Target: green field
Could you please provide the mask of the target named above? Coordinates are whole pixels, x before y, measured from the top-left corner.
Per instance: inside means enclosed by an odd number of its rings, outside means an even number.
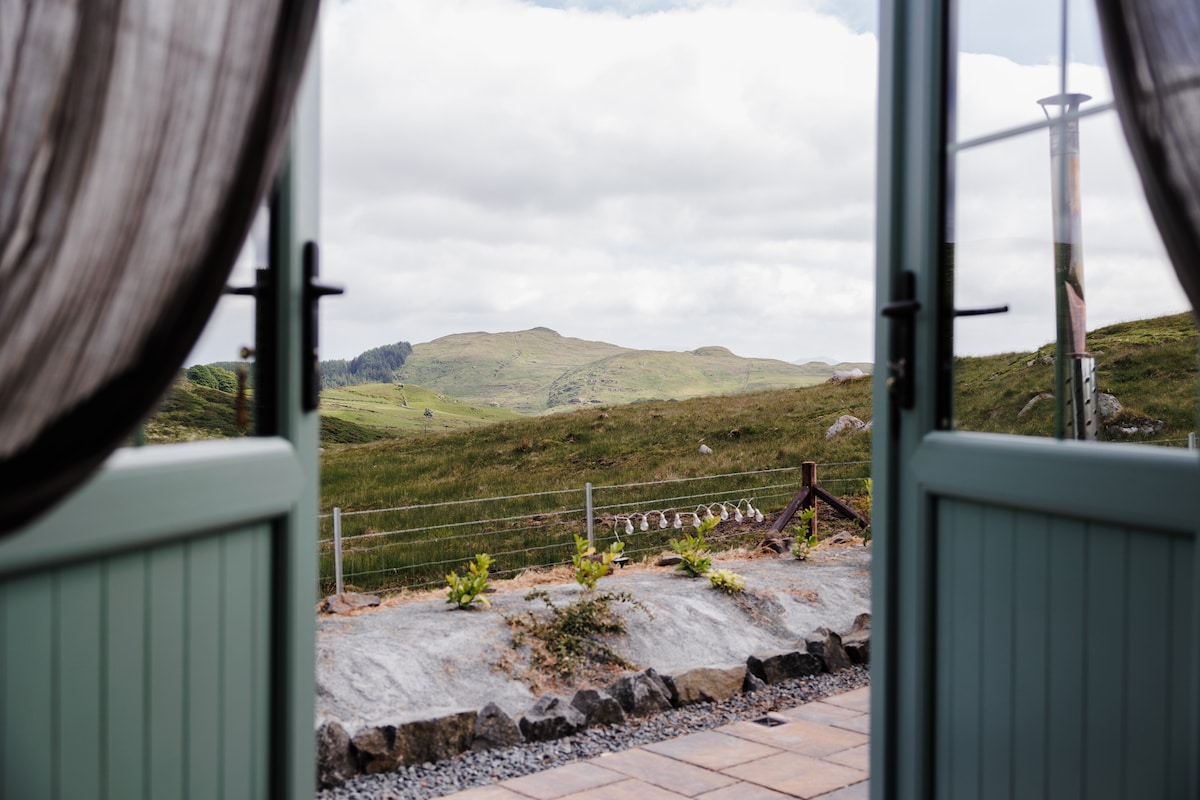
[[[767,512],[778,512],[797,489],[799,463],[810,459],[820,465],[820,483],[862,505],[863,479],[869,476],[870,434],[846,432],[826,441],[826,431],[842,413],[872,419],[870,378],[801,388],[621,405],[508,421],[468,431],[413,436],[364,445],[327,448],[322,459],[322,511],[377,509],[444,503],[435,507],[346,517],[344,534],[368,538],[351,540],[346,563],[357,588],[383,590],[409,585],[437,585],[446,571],[460,567],[476,552],[487,551],[498,557],[497,571],[509,574],[531,565],[564,561],[572,552],[571,535],[584,533],[583,486],[639,484],[745,472],[758,474],[731,479],[680,482],[597,491],[600,543],[613,540],[612,514],[664,510],[692,513],[697,504],[751,498]],[[1119,421],[1161,421],[1154,433],[1129,437],[1102,430],[1102,439],[1183,444],[1196,423],[1196,331],[1189,315],[1114,325],[1091,333],[1088,343],[1097,354],[1100,390],[1115,394],[1126,408]],[[959,429],[1051,436],[1053,403],[1043,402],[1021,415],[1030,398],[1053,389],[1053,367],[1038,360],[1052,350],[957,360]],[[676,531],[658,529],[652,513],[650,531],[635,533],[629,544],[635,555],[657,552]],[[326,587],[333,572],[328,550],[320,558]],[[722,522],[717,535],[748,530]],[[474,499],[499,496],[513,498],[480,505]],[[331,535],[329,519],[323,519],[321,537]],[[712,448],[711,456],[698,453],[701,442]],[[732,541],[756,540],[757,534],[743,534]]]
[[[322,391],[320,409],[322,416],[348,421],[366,427],[377,429],[391,435],[404,435],[448,432],[519,418],[520,414],[505,408],[474,405],[421,387],[404,384],[362,384]]]

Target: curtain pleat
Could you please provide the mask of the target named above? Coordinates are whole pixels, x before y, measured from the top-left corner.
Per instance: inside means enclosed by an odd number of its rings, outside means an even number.
[[[316,23],[318,0],[1,0],[0,5],[0,532],[27,522],[85,479],[121,442],[166,389],[211,314],[280,159],[288,121]]]
[[[1200,311],[1200,5],[1193,0],[1097,0],[1101,31],[1119,115],[1140,176],[1149,205],[1181,283],[1194,309]]]

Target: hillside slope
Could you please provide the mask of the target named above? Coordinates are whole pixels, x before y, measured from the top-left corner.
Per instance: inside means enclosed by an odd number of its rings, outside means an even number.
[[[543,327],[520,332],[455,334],[416,346],[399,373],[401,379],[477,404],[507,407],[523,413],[539,413],[592,405],[609,405],[656,399],[678,399],[734,392],[807,386],[827,380],[837,368],[870,370],[870,364],[832,366],[818,363],[796,366],[779,360],[742,358],[722,347],[705,347],[689,352],[632,350],[605,343],[566,337]]]

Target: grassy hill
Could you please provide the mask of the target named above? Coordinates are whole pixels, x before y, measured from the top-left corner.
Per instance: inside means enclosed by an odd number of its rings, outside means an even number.
[[[1125,408],[1121,415],[1108,423],[1101,432],[1101,439],[1130,441],[1186,438],[1196,427],[1197,393],[1197,330],[1190,313],[1111,325],[1088,333],[1088,349],[1096,355],[1098,390],[1114,395]],[[1053,433],[1053,402],[1039,402],[1022,414],[1027,404],[1040,394],[1054,391],[1054,345],[1048,344],[1033,353],[1015,353],[955,360],[958,391],[956,396],[957,428],[966,430],[1048,436]],[[1163,425],[1153,433],[1128,436],[1113,431],[1115,424],[1146,423],[1155,427],[1158,421]]]
[[[748,497],[769,514],[779,511],[796,491],[801,461],[816,461],[821,484],[863,506],[864,479],[870,476],[871,435],[849,430],[826,440],[826,431],[843,414],[872,419],[870,378],[800,388],[745,392],[673,402],[658,400],[518,419],[468,431],[412,436],[365,445],[330,448],[322,455],[322,510],[399,509],[342,518],[345,536],[367,536],[346,552],[351,582],[366,589],[437,583],[444,571],[484,549],[497,556],[500,573],[568,558],[572,534],[583,533],[582,485],[595,484],[598,514],[609,519],[597,527],[602,542],[612,539],[613,513],[669,509],[691,513],[697,504]],[[1125,408],[1117,422],[1161,422],[1152,432],[1129,437],[1105,428],[1102,439],[1183,442],[1196,425],[1197,337],[1191,318],[1183,315],[1112,326],[1091,333],[1089,343],[1098,356],[1100,389],[1115,394]],[[1034,352],[957,360],[959,429],[1045,436],[1052,434],[1053,403],[1041,401],[1022,414],[1031,399],[1053,389],[1052,347]],[[630,544],[634,555],[657,552],[676,531],[653,526]],[[760,530],[722,522],[719,535],[757,540]],[[756,473],[735,479],[692,479],[733,473]],[[329,554],[322,555],[323,575],[331,570]],[[491,497],[506,498],[483,505],[474,501]],[[442,504],[434,508],[405,508],[425,504]],[[321,536],[331,535],[325,519]],[[713,453],[701,454],[701,442]]]
[[[420,433],[437,433],[474,427],[517,418],[519,414],[508,409],[486,406],[478,406],[417,386],[406,384],[362,384],[321,391],[321,408],[322,419],[335,419],[396,435]]]
[[[869,372],[870,364],[840,365],[836,367],[820,363],[799,366],[776,360],[740,358],[723,347],[705,347],[689,352],[642,351],[562,336],[544,327],[519,332],[458,334],[416,345],[398,374],[402,380],[481,405],[494,405],[528,413],[565,410],[581,406],[599,406],[656,399],[679,399],[740,391],[813,385],[829,378],[835,369],[858,367]]]

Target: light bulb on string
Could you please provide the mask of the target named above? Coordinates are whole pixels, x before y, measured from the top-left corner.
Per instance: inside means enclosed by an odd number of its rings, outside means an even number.
[[[665,513],[659,512],[659,529],[666,529],[669,524]]]
[[[723,503],[721,506],[720,519],[723,521],[727,521],[729,517],[728,511],[725,505]]]
[[[631,520],[627,518],[625,528],[625,533],[628,535],[633,534],[634,530]]]
[[[682,528],[682,522],[680,514],[676,513],[674,517],[673,526],[676,530]]]
[[[764,516],[760,510],[756,510],[755,515],[755,521],[758,523],[762,523],[764,520]]]
[[[643,513],[639,528],[644,532],[649,530],[649,524],[645,515]]]

